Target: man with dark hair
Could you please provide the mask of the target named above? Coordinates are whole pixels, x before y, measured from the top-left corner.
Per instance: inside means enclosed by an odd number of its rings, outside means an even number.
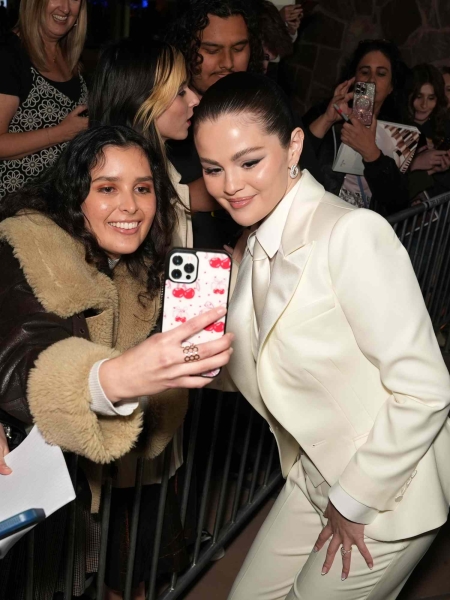
[[[167,41],[181,51],[186,59],[191,78],[190,84],[200,97],[215,83],[221,78],[234,72],[244,71],[263,72],[263,46],[258,24],[261,10],[260,0],[194,0],[186,8],[173,25],[167,35]],[[239,234],[240,229],[223,210],[214,210],[214,213],[197,213],[193,217],[194,246],[208,248],[221,247]],[[168,148],[171,161],[182,176],[181,182],[189,186],[191,196],[202,197],[202,202],[206,207],[208,194],[202,180],[202,170],[191,133],[186,140],[179,142],[170,142]],[[310,141],[306,137],[300,167],[307,168],[317,180],[321,181],[321,174],[318,162]],[[298,116],[295,123],[303,129],[302,121]],[[210,197],[211,211],[216,202]]]

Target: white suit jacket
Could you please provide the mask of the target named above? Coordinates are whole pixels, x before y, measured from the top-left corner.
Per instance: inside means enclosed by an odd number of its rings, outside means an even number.
[[[251,287],[251,260],[243,259],[229,310],[227,330],[237,333],[228,372],[240,392],[268,422],[276,438],[283,474],[287,475],[302,448],[320,474],[314,486],[325,480],[330,486],[337,482],[352,498],[381,512],[365,530],[369,537],[386,541],[408,538],[441,526],[447,518],[450,496],[450,426],[447,418],[450,402],[450,378],[439,349],[427,310],[407,253],[387,221],[373,212],[355,208],[325,191],[308,172],[304,171],[291,207],[273,269],[260,329],[259,346],[256,365],[252,350],[253,305]]]

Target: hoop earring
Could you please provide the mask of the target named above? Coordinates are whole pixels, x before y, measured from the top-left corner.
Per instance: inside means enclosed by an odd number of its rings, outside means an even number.
[[[77,19],[73,26],[74,27],[78,26],[78,17]]]
[[[294,179],[298,176],[299,172],[299,169],[297,164],[295,164],[290,167],[289,174],[292,179]]]

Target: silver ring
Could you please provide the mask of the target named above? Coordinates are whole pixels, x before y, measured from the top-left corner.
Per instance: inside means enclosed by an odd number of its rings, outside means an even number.
[[[351,548],[347,550],[342,546],[340,550],[342,557],[345,557],[345,555],[351,553],[352,551],[352,547],[349,547]]]

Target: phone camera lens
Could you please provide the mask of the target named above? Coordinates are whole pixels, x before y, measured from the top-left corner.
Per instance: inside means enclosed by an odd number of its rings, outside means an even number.
[[[186,275],[186,279],[189,279],[187,280],[191,279],[191,275]]]
[[[173,258],[173,264],[178,266],[182,264],[183,262],[183,258],[180,256],[178,255]]]
[[[182,274],[181,270],[177,269],[174,269],[171,274],[171,277],[174,279],[180,279],[182,275]]]
[[[193,273],[195,269],[194,265],[189,263],[184,266],[184,271],[187,273]]]

